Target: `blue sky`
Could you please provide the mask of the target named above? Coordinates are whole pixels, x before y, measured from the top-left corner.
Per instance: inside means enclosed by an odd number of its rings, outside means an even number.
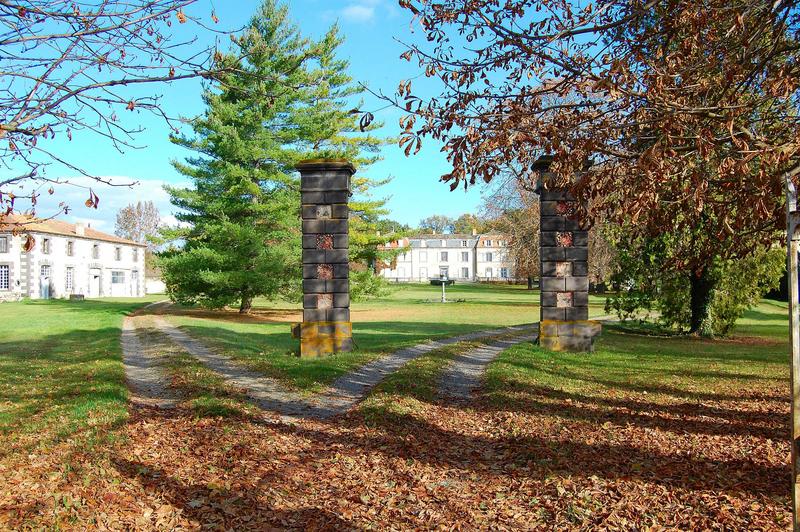
[[[130,188],[94,187],[101,199],[99,210],[89,209],[82,204],[88,193],[82,188],[59,186],[54,198],[44,198],[37,212],[42,216],[59,201],[67,201],[74,209],[67,219],[88,221],[101,230],[112,231],[117,209],[137,200],[154,200],[168,222],[172,208],[162,187],[165,183],[180,184],[184,179],[170,166],[170,160],[184,157],[190,153],[167,141],[168,127],[159,120],[147,114],[126,113],[122,118],[131,124],[141,123],[147,130],[136,139],[146,148],[119,153],[106,142],[87,133],[75,135],[71,143],[64,138],[51,141],[58,152],[69,155],[71,161],[95,175],[112,177],[115,183],[139,183]],[[422,38],[420,31],[412,32],[410,14],[398,8],[396,0],[290,0],[289,4],[292,16],[306,36],[320,36],[337,20],[346,39],[339,54],[350,61],[352,76],[377,91],[392,93],[400,80],[419,76],[416,66],[398,58],[404,49],[394,38],[406,41]],[[475,211],[480,202],[480,189],[476,187],[466,192],[462,189],[452,192],[438,178],[449,169],[445,156],[433,141],[427,141],[418,155],[407,158],[396,145],[385,146],[382,160],[362,173],[375,178],[395,177],[392,182],[378,190],[378,195],[388,197],[392,218],[414,226],[422,218],[434,214],[445,214],[455,217],[462,213]],[[183,81],[156,88],[169,112],[180,116],[195,116],[203,111],[199,81]],[[238,0],[231,2],[201,0],[195,8],[196,13],[207,17],[214,5],[222,27],[230,28],[242,27],[258,5],[257,0]],[[380,134],[396,136],[399,130],[397,123],[400,113],[392,108],[376,112],[376,119],[386,123]],[[372,111],[382,107],[384,103],[366,94],[364,108]],[[71,177],[75,172],[53,167],[48,173],[52,177]],[[414,80],[415,86],[431,93],[435,88],[430,80]],[[75,183],[90,184],[85,178],[78,178]],[[188,26],[177,27],[183,32]]]

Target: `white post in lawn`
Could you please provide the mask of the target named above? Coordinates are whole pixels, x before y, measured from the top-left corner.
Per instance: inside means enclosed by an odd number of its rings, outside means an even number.
[[[442,289],[442,296],[441,301],[442,303],[446,303],[446,286],[445,288],[447,277],[445,274],[441,274],[440,277]]]
[[[791,349],[791,405],[792,423],[791,428],[792,495],[793,527],[794,532],[800,531],[800,521],[798,514],[800,507],[800,461],[798,439],[800,435],[800,293],[798,289],[798,243],[800,236],[798,229],[800,225],[800,213],[797,209],[797,190],[790,177],[786,177],[787,217],[787,247],[788,291]]]

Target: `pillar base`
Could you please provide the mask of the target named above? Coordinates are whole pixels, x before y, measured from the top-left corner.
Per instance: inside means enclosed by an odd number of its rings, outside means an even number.
[[[319,321],[298,323],[292,326],[292,337],[300,339],[300,357],[309,358],[328,356],[340,352],[349,352],[353,350],[352,329],[352,323],[340,321]]]
[[[594,348],[594,341],[600,335],[602,328],[600,322],[591,320],[570,320],[566,321],[556,320],[544,320],[540,322],[539,345],[548,350],[564,352],[592,352]]]

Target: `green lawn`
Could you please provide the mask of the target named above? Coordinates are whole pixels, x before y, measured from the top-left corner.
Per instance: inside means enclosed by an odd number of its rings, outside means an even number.
[[[582,399],[645,393],[656,401],[745,396],[750,390],[784,386],[787,375],[788,350],[787,303],[764,300],[759,306],[747,312],[739,321],[733,337],[713,340],[680,336],[660,336],[634,324],[606,324],[594,353],[553,353],[530,343],[519,344],[503,352],[487,371],[487,389],[492,403],[502,409],[517,401],[527,402],[531,395],[561,397],[570,394]],[[432,352],[411,362],[379,385],[360,408],[368,419],[415,410],[421,402],[435,401],[435,386],[440,370],[458,353],[476,343],[456,345]]]
[[[0,433],[6,448],[18,444],[46,443],[84,432],[91,435],[96,427],[108,427],[125,419],[127,395],[121,356],[120,335],[122,319],[129,312],[156,298],[121,298],[81,301],[49,300],[0,304],[0,321],[3,325],[0,335]]]
[[[606,325],[593,355],[554,353],[530,346],[516,346],[503,353],[488,372],[488,387],[498,403],[508,400],[507,392],[526,389],[555,390],[589,396],[604,396],[608,394],[645,393],[656,399],[680,399],[701,400],[708,397],[746,397],[750,390],[784,386],[788,373],[788,331],[786,303],[764,300],[759,306],[745,313],[731,337],[715,340],[682,336],[666,337],[643,331],[632,325]]]
[[[280,379],[301,390],[314,391],[355,367],[395,350],[429,339],[450,336],[495,327],[538,322],[538,291],[529,291],[524,286],[504,285],[457,284],[447,290],[448,300],[464,300],[446,304],[437,303],[442,289],[429,284],[397,285],[389,296],[376,300],[353,304],[351,310],[356,348],[353,352],[320,359],[302,359],[294,355],[299,343],[289,335],[289,318],[300,321],[299,307],[265,300],[256,300],[253,311],[267,320],[278,318],[288,321],[282,322],[250,320],[234,321],[229,314],[218,319],[211,317],[169,316],[168,319],[191,334],[260,372]],[[603,314],[605,298],[591,296],[591,315]]]

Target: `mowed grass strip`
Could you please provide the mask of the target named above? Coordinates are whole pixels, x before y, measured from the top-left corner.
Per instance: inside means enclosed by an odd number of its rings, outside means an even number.
[[[193,317],[190,310],[180,315],[165,316],[169,321],[220,352],[263,374],[280,380],[289,386],[301,391],[316,392],[340,376],[364,364],[394,351],[429,340],[463,334],[480,330],[536,322],[539,316],[539,292],[517,285],[457,284],[447,289],[448,300],[465,300],[444,304],[436,302],[441,295],[440,287],[420,284],[395,285],[387,297],[351,305],[356,349],[351,353],[343,353],[319,359],[306,359],[297,357],[299,342],[290,336],[290,322],[302,320],[299,307],[279,302],[256,300],[253,317],[239,317],[234,312],[202,313],[202,317]],[[603,315],[604,297],[591,296],[591,314]]]
[[[243,416],[257,412],[257,408],[248,403],[246,394],[225,382],[223,377],[210,369],[167,336],[154,325],[152,317],[144,316],[139,318],[137,323],[140,342],[147,355],[154,363],[153,370],[162,373],[170,389],[180,399],[179,408],[187,409],[198,417],[226,417]]]
[[[125,386],[120,340],[121,326],[124,316],[156,298],[126,299],[77,301],[52,300],[46,301],[29,301],[0,304],[0,321],[3,325],[0,335],[0,435],[6,448],[43,444],[83,434],[89,441],[98,432],[117,425],[127,417],[127,390]]]
[[[389,376],[372,390],[368,397],[359,406],[359,410],[364,416],[365,421],[371,424],[380,424],[393,419],[418,412],[422,404],[434,402],[437,398],[438,382],[442,372],[458,354],[482,346],[481,342],[471,341],[449,345],[426,354],[411,361]]]
[[[489,390],[495,394],[494,402],[501,403],[509,399],[505,391],[539,390],[543,393],[554,390],[590,396],[633,393],[650,395],[651,399],[664,400],[746,396],[767,388],[784,388],[788,374],[788,330],[785,304],[765,301],[742,317],[734,334],[730,338],[712,339],[660,334],[653,329],[623,324],[606,325],[593,353],[556,353],[527,346],[515,346],[503,353],[490,367],[487,373]]]
[[[433,351],[411,361],[389,376],[371,391],[368,397],[359,405],[359,410],[369,424],[377,424],[421,411],[423,403],[432,403],[438,401],[440,380],[443,373],[456,357],[469,351],[500,340],[518,337],[520,333],[512,333],[476,341],[459,342]],[[530,346],[530,341],[524,343]]]
[[[198,417],[239,417],[258,414],[258,409],[249,402],[245,393],[226,382],[223,377],[208,368],[197,359],[174,344],[169,345],[170,339],[162,334],[162,345],[168,345],[169,351],[164,352],[162,367],[170,382],[171,386],[179,393],[182,399],[181,407],[189,409]]]

